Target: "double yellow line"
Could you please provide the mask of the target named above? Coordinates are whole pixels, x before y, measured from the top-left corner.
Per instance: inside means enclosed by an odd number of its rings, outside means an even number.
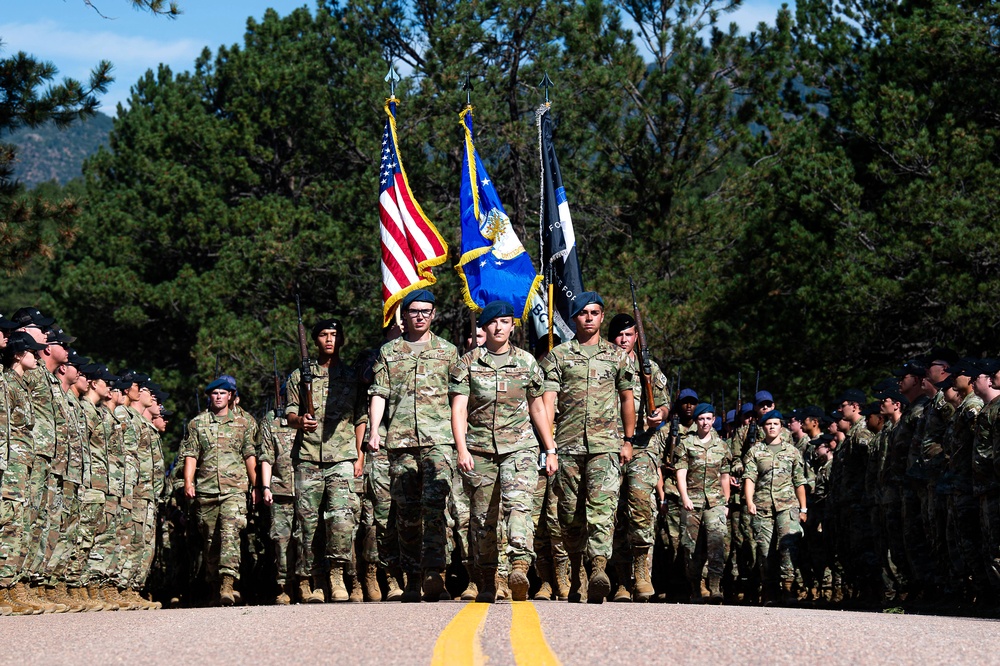
[[[487,662],[481,646],[481,633],[491,604],[472,603],[465,606],[451,621],[437,639],[432,659],[432,666],[480,666]],[[511,646],[517,666],[562,666],[545,639],[539,616],[532,602],[512,602],[512,619],[510,633]]]

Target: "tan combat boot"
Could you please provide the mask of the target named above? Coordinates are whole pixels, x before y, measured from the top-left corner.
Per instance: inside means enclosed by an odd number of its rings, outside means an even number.
[[[703,581],[699,580],[695,581],[689,581],[691,592],[689,601],[693,604],[699,604],[704,602],[701,590],[704,585]]]
[[[422,587],[424,600],[430,602],[435,602],[441,600],[441,594],[444,589],[444,582],[440,570],[435,568],[424,569]]]
[[[291,603],[293,590],[287,582],[283,582],[278,584],[279,592],[275,597],[273,601],[273,605],[290,605]]]
[[[517,559],[512,562],[512,569],[508,579],[508,585],[511,592],[511,601],[527,601],[529,584],[528,574],[529,564],[528,560]]]
[[[721,586],[721,578],[717,576],[710,576],[708,580],[709,597],[709,601],[714,604],[722,604],[724,597]]]
[[[51,613],[55,612],[55,606],[49,602],[38,599],[30,592],[30,588],[24,582],[19,582],[9,589],[9,595],[12,600],[34,609],[39,613]]]
[[[150,610],[160,610],[163,606],[162,602],[154,601],[150,598],[145,597],[140,594],[140,598],[146,603]]]
[[[119,591],[119,596],[131,605],[132,609],[137,610],[147,610],[149,609],[146,602],[131,588],[126,588]]]
[[[49,600],[55,603],[59,603],[68,607],[70,612],[81,612],[85,610],[86,606],[70,596],[65,582],[58,582],[55,586],[46,588]]]
[[[570,563],[568,559],[561,557],[554,562],[556,592],[555,597],[562,602],[568,599],[571,585],[570,580]]]
[[[69,596],[74,599],[84,607],[84,612],[97,612],[102,611],[104,607],[102,603],[95,602],[90,599],[85,588],[81,587],[70,587],[68,591]]]
[[[634,600],[638,602],[647,602],[654,595],[655,591],[651,581],[648,561],[648,548],[633,548],[633,562],[632,571],[635,581],[633,589],[634,593]]]
[[[348,601],[350,597],[344,581],[344,567],[341,565],[335,565],[331,567],[329,576],[330,592],[330,602],[341,602]]]
[[[91,599],[93,601],[102,605],[106,611],[114,611],[118,610],[118,604],[112,602],[104,597],[103,588],[96,583],[92,583],[87,586],[87,594]]]
[[[13,606],[6,600],[5,595],[2,590],[0,592],[0,616],[8,616],[13,615]]]
[[[377,575],[377,566],[374,564],[367,564],[365,568],[364,583],[364,592],[368,601],[375,601],[377,602],[382,600],[382,594]]]
[[[568,600],[571,603],[580,603],[587,597],[588,591],[588,584],[587,573],[583,563],[583,553],[570,554],[570,561],[571,575],[569,583]]]
[[[298,591],[299,603],[303,604],[314,603],[312,591],[309,578],[304,576],[299,579]]]
[[[232,606],[235,602],[235,597],[233,587],[235,581],[233,576],[227,574],[222,576],[222,581],[220,586],[219,601],[222,606]]]
[[[439,595],[439,600],[446,601],[453,600],[447,588],[447,575],[445,571],[442,571],[440,574],[442,589]]]
[[[11,609],[10,614],[17,616],[41,614],[42,611],[33,606],[23,603],[15,599],[11,596],[9,588],[2,588],[0,591],[0,599],[3,605]]]
[[[497,574],[495,568],[485,568],[479,567],[480,579],[480,583],[475,601],[481,603],[495,603],[497,594],[496,585]]]
[[[478,594],[478,588],[476,580],[477,568],[474,564],[468,563],[464,565],[468,575],[468,583],[465,590],[460,594],[460,600],[467,601],[471,601],[475,600]]]
[[[793,590],[793,581],[782,581],[781,586],[781,595],[780,600],[783,605],[793,605],[797,600],[795,593]]]
[[[600,556],[595,556],[592,565],[592,570],[589,582],[587,599],[588,603],[600,604],[604,602],[611,590],[610,580],[606,572],[607,558]]]
[[[362,585],[362,581],[356,570],[350,577],[349,601],[353,603],[364,603],[364,590]]]
[[[496,596],[496,601],[498,602],[510,600],[511,596],[511,591],[508,584],[508,576],[498,572],[497,573],[494,578],[495,582],[495,586],[497,591]]]
[[[388,590],[385,599],[387,601],[399,601],[403,595],[403,589],[406,585],[405,575],[399,567],[390,567],[387,573],[387,578]]]
[[[552,599],[554,592],[552,585],[552,568],[549,563],[541,564],[536,560],[535,567],[536,572],[541,582],[540,588],[534,595],[533,600],[548,601]]]

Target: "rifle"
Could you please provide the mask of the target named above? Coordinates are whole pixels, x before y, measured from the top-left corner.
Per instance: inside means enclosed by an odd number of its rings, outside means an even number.
[[[651,377],[652,367],[647,340],[645,334],[641,316],[636,298],[635,286],[633,280],[629,277],[633,306],[634,318],[636,323],[637,341],[639,347],[640,369],[640,379],[648,414],[652,415],[656,408]]]
[[[276,351],[273,350],[273,371],[274,393],[274,418],[284,418],[284,405],[281,398],[281,379],[278,371],[276,355]]]
[[[314,407],[313,403],[311,362],[309,357],[306,330],[303,322],[299,295],[297,293],[295,297],[296,302],[298,321],[298,339],[301,362],[300,409],[300,416],[305,416],[305,414],[314,415]]]
[[[670,419],[669,444],[665,457],[666,467],[673,471],[673,455],[675,447],[680,435],[679,428],[679,405],[678,405],[680,389],[680,369],[678,368],[676,379],[676,386],[673,398],[673,404]]]
[[[744,456],[749,448],[756,442],[758,428],[756,418],[751,418],[747,433],[741,449]],[[757,373],[754,395],[756,400],[756,395],[759,391],[759,370],[758,368]]]

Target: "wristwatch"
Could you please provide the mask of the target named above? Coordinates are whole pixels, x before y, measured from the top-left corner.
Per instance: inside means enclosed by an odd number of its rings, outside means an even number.
[[[635,440],[635,436],[631,436],[625,436],[623,437],[623,441],[629,444],[634,444]]]

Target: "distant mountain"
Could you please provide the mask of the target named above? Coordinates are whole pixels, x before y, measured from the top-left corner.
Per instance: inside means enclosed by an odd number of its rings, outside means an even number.
[[[83,160],[98,150],[100,146],[108,144],[113,124],[112,118],[100,112],[86,121],[73,123],[70,127],[60,130],[50,122],[37,128],[23,128],[7,136],[1,137],[0,141],[18,145],[17,161],[15,165],[15,176],[29,188],[54,179],[63,183],[80,176]]]

